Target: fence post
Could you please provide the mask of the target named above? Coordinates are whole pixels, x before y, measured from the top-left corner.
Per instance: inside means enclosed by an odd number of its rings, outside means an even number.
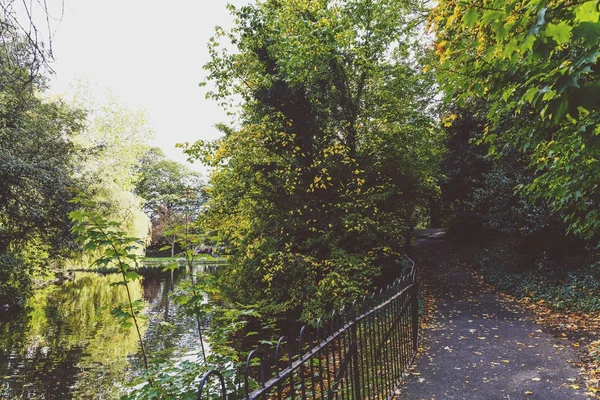
[[[362,399],[360,387],[361,387],[361,382],[359,368],[358,340],[357,335],[357,330],[356,315],[353,309],[353,313],[351,325],[351,335],[352,357],[354,380],[354,388],[355,394],[354,399]]]
[[[416,352],[418,347],[418,331],[419,327],[418,292],[418,283],[416,277],[416,272],[413,281],[411,290],[411,294],[412,326],[412,333],[413,351]]]

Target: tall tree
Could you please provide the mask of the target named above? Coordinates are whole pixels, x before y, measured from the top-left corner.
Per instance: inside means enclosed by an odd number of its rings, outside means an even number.
[[[144,209],[152,223],[152,244],[161,247],[165,242],[171,245],[171,256],[174,256],[176,238],[174,232],[176,227],[191,222],[197,218],[205,199],[203,183],[199,172],[193,171],[184,165],[167,159],[160,148],[151,148],[143,155],[138,167],[138,181],[135,187],[135,193],[144,199]]]
[[[208,94],[225,106],[242,98],[236,127],[221,126],[224,137],[214,142],[197,142],[186,149],[189,155],[200,158],[213,168],[206,218],[229,241],[233,254],[232,266],[223,279],[235,300],[262,304],[266,313],[293,313],[309,320],[335,303],[340,304],[365,292],[384,271],[394,271],[406,236],[411,227],[415,203],[434,189],[432,173],[436,168],[440,145],[428,104],[433,95],[430,76],[422,72],[421,53],[412,36],[421,12],[416,2],[396,0],[284,1],[270,0],[239,8],[230,7],[237,23],[230,33],[218,28],[209,46],[213,59],[206,67],[216,90]],[[232,54],[219,41],[225,36],[238,51]]]
[[[126,232],[135,237],[148,239],[150,232],[150,221],[143,211],[143,199],[134,193],[136,183],[139,178],[137,172],[138,162],[148,149],[148,141],[153,134],[148,122],[146,111],[140,108],[133,108],[121,102],[115,94],[109,92],[101,94],[91,84],[83,82],[77,86],[71,103],[87,112],[84,128],[74,139],[86,155],[83,163],[79,166],[78,173],[83,182],[81,188],[83,192],[116,221],[120,222]]]
[[[4,44],[0,48],[0,258],[0,303],[22,302],[29,281],[31,268],[45,264],[50,256],[56,261],[73,249],[68,214],[72,207],[69,201],[73,196],[70,188],[77,185],[74,173],[79,160],[77,147],[72,139],[81,130],[84,114],[58,101],[41,99],[40,94],[44,89],[44,77],[38,73],[38,66],[31,66],[37,62],[34,50],[28,47],[5,21],[1,21],[0,38]]]
[[[451,0],[440,0],[435,7],[430,20],[436,35],[436,50],[440,63],[440,81],[449,96],[465,101],[475,98],[484,98],[489,104],[484,139],[490,146],[491,153],[517,149],[530,155],[531,167],[537,174],[529,184],[521,186],[523,192],[548,202],[552,209],[562,214],[573,232],[600,242],[600,192],[598,185],[600,178],[600,135],[600,20],[600,1],[490,0],[483,3]],[[500,122],[509,118],[514,122],[509,126]]]

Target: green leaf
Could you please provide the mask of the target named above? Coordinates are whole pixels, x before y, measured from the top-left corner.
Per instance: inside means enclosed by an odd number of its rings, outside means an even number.
[[[514,52],[515,52],[519,49],[518,42],[517,40],[513,38],[505,45],[503,50],[502,53],[503,57],[507,58],[511,58]]]
[[[593,1],[588,1],[580,5],[575,8],[575,20],[582,22],[589,22],[594,23],[599,21],[600,14],[598,11],[597,1],[591,0]]]
[[[504,18],[505,14],[504,12],[495,10],[488,10],[484,12],[484,13],[481,21],[483,25],[488,25],[493,22],[498,20],[502,20]]]
[[[572,27],[563,21],[558,24],[549,23],[545,31],[546,35],[554,39],[558,45],[568,42],[570,39]]]
[[[555,123],[559,123],[566,115],[569,107],[569,103],[567,99],[563,99],[559,104],[554,113],[554,117],[553,118]]]
[[[506,38],[508,33],[504,26],[501,22],[497,22],[492,25],[492,29],[496,34],[496,38],[497,42],[502,42]]]
[[[128,280],[135,280],[140,278],[140,276],[137,272],[133,271],[127,271],[125,274],[125,278]]]
[[[579,87],[576,76],[567,75],[564,75],[559,78],[554,86],[554,88],[558,94],[562,93],[567,89],[571,87],[575,87],[577,88]]]
[[[589,47],[596,46],[600,38],[600,22],[593,23],[589,22],[585,22],[580,24],[573,29],[573,39],[576,40],[583,39]]]
[[[178,263],[174,262],[176,263],[170,263],[163,268],[162,271],[163,272],[170,271],[174,271],[178,269]]]
[[[531,104],[532,103],[535,96],[539,91],[539,88],[535,87],[531,87],[533,88],[529,88],[523,96],[522,99],[527,102]]]
[[[531,51],[537,39],[536,36],[532,35],[528,35],[522,43],[521,42],[520,48],[522,52],[529,51]]]
[[[474,8],[469,8],[465,14],[462,19],[463,26],[466,28],[472,28],[478,20],[479,18],[479,14],[478,9],[473,7]]]

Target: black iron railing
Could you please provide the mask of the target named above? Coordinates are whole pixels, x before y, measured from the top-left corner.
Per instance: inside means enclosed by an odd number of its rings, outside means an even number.
[[[219,371],[213,370],[204,375],[199,386],[197,399],[219,398],[224,399],[332,399],[338,400],[393,399],[403,374],[414,359],[417,349],[418,327],[418,295],[414,262],[410,258],[407,272],[392,285],[333,314],[327,324],[317,323],[316,328],[302,327],[297,342],[292,345],[285,336],[280,338],[275,349],[274,356],[267,359],[257,350],[252,351],[247,359],[243,382],[228,396],[224,379]],[[252,390],[251,383],[258,381],[258,387]],[[206,392],[210,382],[212,397]]]

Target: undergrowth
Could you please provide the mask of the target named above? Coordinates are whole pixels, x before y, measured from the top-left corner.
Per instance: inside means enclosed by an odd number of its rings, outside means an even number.
[[[527,257],[529,264],[524,264],[524,257],[512,243],[500,242],[477,253],[474,258],[475,263],[486,281],[502,291],[520,298],[528,298],[537,303],[543,303],[551,309],[559,311],[580,312],[595,312],[600,311],[600,261],[589,256],[575,259],[558,261],[548,259],[545,253],[538,254],[533,257]]]

